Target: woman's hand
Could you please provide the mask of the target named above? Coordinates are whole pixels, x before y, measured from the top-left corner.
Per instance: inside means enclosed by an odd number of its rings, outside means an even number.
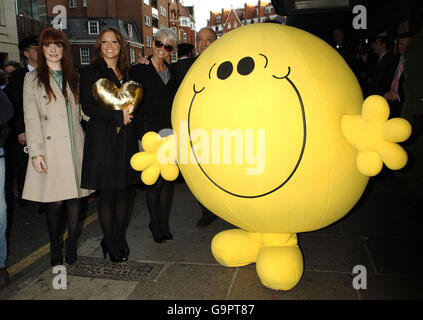
[[[45,162],[44,156],[40,156],[42,155],[38,156],[32,157],[32,164],[35,169],[38,173],[45,174],[47,174],[47,170],[48,170],[47,166]]]
[[[130,105],[124,109],[123,112],[123,119],[124,125],[127,125],[128,124],[132,121],[133,115],[129,114],[128,110],[132,108],[132,105]]]

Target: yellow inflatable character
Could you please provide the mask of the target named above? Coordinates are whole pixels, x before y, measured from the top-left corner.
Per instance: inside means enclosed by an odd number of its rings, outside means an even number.
[[[153,184],[160,173],[167,180],[176,179],[180,169],[188,186],[196,198],[212,212],[239,228],[221,232],[214,237],[211,246],[212,252],[217,261],[224,266],[235,267],[256,263],[257,274],[265,287],[280,290],[289,290],[297,284],[303,274],[303,257],[297,242],[297,233],[316,230],[328,226],[346,215],[360,198],[370,177],[379,173],[383,164],[394,170],[402,168],[407,162],[407,153],[396,143],[406,140],[412,132],[408,121],[398,118],[388,120],[389,108],[385,99],[379,96],[370,96],[364,102],[360,87],[354,75],[340,55],[322,40],[304,31],[292,27],[273,24],[256,24],[242,27],[228,33],[216,41],[201,55],[190,69],[178,91],[173,104],[172,121],[175,136],[161,139],[154,133],[147,133],[142,142],[146,151],[133,156],[131,163],[135,170],[143,170],[143,182]]]

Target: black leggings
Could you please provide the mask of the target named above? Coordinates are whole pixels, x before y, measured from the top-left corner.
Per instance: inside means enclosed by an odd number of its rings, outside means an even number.
[[[61,215],[63,206],[65,203],[67,214],[67,221],[68,237],[66,241],[66,257],[77,257],[77,244],[79,228],[79,219],[81,204],[81,199],[70,199],[61,201],[46,203],[46,217],[51,247],[50,250],[51,260],[57,260],[62,259],[61,239],[62,233]]]
[[[99,220],[101,225],[106,245],[108,250],[114,257],[118,257],[122,255],[122,251],[129,248],[126,238],[126,234],[133,210],[135,195],[135,186],[129,186],[125,189],[107,189],[99,190],[98,207]]]
[[[163,179],[164,178],[159,177],[159,180],[152,186],[146,189],[146,193],[148,210],[150,215],[150,228],[154,239],[159,240],[164,237],[172,237],[170,230],[169,221],[175,186],[174,182],[170,182]]]

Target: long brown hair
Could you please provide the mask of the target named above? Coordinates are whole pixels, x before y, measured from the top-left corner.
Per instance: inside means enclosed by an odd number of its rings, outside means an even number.
[[[53,91],[50,84],[50,72],[43,51],[43,46],[46,46],[52,43],[59,46],[59,45],[63,47],[63,55],[61,62],[63,85],[63,89],[62,91],[66,101],[68,103],[67,84],[68,84],[75,98],[75,102],[79,103],[79,89],[78,85],[79,81],[79,77],[72,64],[71,52],[69,42],[67,36],[63,31],[55,29],[51,27],[47,27],[40,33],[37,52],[38,68],[37,66],[38,83],[43,85],[47,94],[50,103],[52,95],[56,101],[56,96]]]
[[[130,63],[129,62],[128,49],[124,38],[122,34],[118,28],[112,26],[108,26],[103,28],[100,33],[96,40],[96,43],[94,49],[94,53],[93,58],[91,62],[95,68],[100,68],[105,62],[102,56],[101,49],[101,40],[105,32],[113,31],[120,45],[120,51],[118,60],[117,67],[123,75],[127,78],[129,78]]]

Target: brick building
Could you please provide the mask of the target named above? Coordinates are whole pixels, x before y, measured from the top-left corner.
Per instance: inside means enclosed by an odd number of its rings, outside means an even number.
[[[210,18],[208,21],[208,26],[212,27],[217,33],[218,37],[232,30],[247,24],[256,23],[261,23],[276,18],[277,16],[273,7],[271,1],[261,1],[259,0],[257,4],[251,4],[245,3],[244,8],[234,9],[227,9],[223,8],[220,12],[216,12],[210,11]]]
[[[59,5],[66,7],[66,12],[59,12],[66,16],[66,23],[62,26],[64,31],[68,36],[72,49],[73,60],[75,67],[82,67],[89,64],[93,54],[94,45],[99,34],[102,28],[106,26],[115,26],[120,30],[124,37],[129,48],[129,54],[131,63],[135,63],[136,56],[144,54],[144,45],[142,42],[142,37],[139,31],[142,26],[142,4],[143,0],[49,0],[47,3],[47,10],[50,22],[57,18]]]
[[[179,3],[179,15],[180,29],[178,33],[178,38],[180,43],[191,43],[195,48],[196,38],[195,26],[194,13],[194,7],[186,7]]]

